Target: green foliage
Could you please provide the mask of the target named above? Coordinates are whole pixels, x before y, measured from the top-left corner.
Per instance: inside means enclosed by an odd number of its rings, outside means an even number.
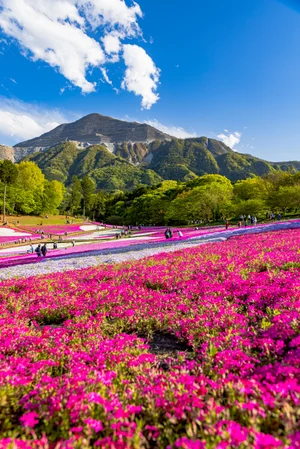
[[[154,185],[161,181],[161,177],[153,171],[138,167],[132,164],[118,155],[112,154],[105,146],[99,145],[95,145],[83,150],[78,150],[75,144],[71,142],[65,142],[47,151],[32,154],[27,159],[35,162],[44,172],[47,179],[63,181],[67,185],[71,185],[73,176],[80,178],[87,176],[95,181],[97,188],[109,191],[113,191],[118,189],[127,190],[131,190],[140,184],[145,184]],[[131,155],[134,162],[138,162],[146,153],[147,149],[140,145],[130,146]],[[140,157],[134,158],[135,151],[139,151]],[[122,148],[125,149],[129,147],[125,143]]]
[[[92,209],[93,205],[93,196],[95,193],[96,189],[96,185],[95,181],[87,176],[85,176],[81,181],[82,196],[83,204],[83,215],[85,216],[86,212],[90,213]]]
[[[123,190],[132,190],[141,184],[156,184],[162,180],[157,174],[152,171],[139,168],[132,165],[126,162],[117,162],[112,165],[100,169],[96,169],[91,172],[90,175],[95,181],[99,189],[108,191]]]
[[[7,186],[6,196],[7,198],[7,208],[9,212],[23,214],[33,214],[38,215],[42,213],[57,213],[62,202],[64,191],[64,187],[62,183],[58,181],[49,181],[45,179],[44,175],[38,166],[31,161],[22,161],[19,165],[15,165],[10,162],[13,175],[10,179],[12,181]],[[5,185],[0,188],[5,196]],[[3,165],[0,162],[0,167]]]
[[[63,199],[65,189],[63,184],[56,180],[50,181],[46,180],[44,185],[43,204],[43,212],[51,214],[57,214]]]
[[[16,167],[11,161],[7,160],[3,160],[1,161],[0,162],[0,180],[4,185],[11,184],[15,181],[18,175],[18,171]]]
[[[66,183],[69,179],[69,175],[72,171],[73,164],[78,156],[78,152],[77,148],[75,144],[71,142],[64,142],[50,149],[45,152],[40,152],[29,155],[26,159],[35,162],[44,172],[47,179],[52,180],[56,180]]]
[[[70,196],[69,209],[71,212],[73,214],[79,210],[82,198],[83,198],[82,188],[82,184],[77,176],[73,176],[72,184],[70,190]]]
[[[3,223],[5,222],[6,218],[6,201],[7,189],[7,185],[13,184],[17,178],[18,174],[18,170],[17,169],[11,161],[7,160],[2,160],[4,161],[0,161],[0,180],[3,184],[4,188],[3,189]]]

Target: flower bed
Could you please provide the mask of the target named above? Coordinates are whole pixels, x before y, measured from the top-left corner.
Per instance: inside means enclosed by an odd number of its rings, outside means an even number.
[[[59,235],[63,235],[66,231],[69,235],[69,233],[83,232],[82,233],[86,232],[90,232],[97,229],[97,224],[85,223],[86,224],[82,223],[83,224],[76,224],[54,225],[50,225],[24,226],[21,228],[32,232],[42,231],[46,234]]]
[[[0,417],[1,435],[0,448],[110,448],[114,449],[165,448],[172,449],[299,448],[300,358],[300,229],[234,238],[226,242],[203,246],[170,254],[163,254],[140,261],[113,266],[106,266],[34,278],[8,281],[0,283],[0,396],[1,400]]]

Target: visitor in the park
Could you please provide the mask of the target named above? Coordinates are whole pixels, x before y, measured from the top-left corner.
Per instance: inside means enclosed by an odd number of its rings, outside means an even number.
[[[72,240],[72,247],[76,246],[75,245],[75,240]]]
[[[244,219],[244,225],[246,228],[248,223],[247,220],[247,216],[245,216]]]
[[[229,223],[227,219],[225,223],[226,231],[228,229],[229,225]]]
[[[172,230],[169,228],[167,228],[165,232],[165,235],[166,239],[172,238],[173,236]]]
[[[41,257],[41,245],[39,244],[35,250],[35,252],[36,252],[38,257]]]
[[[28,251],[26,252],[29,254],[33,254],[34,253],[34,249],[32,245],[30,245],[30,247]]]
[[[181,231],[179,229],[178,234],[178,236],[181,237],[183,237],[183,235]]]
[[[47,251],[47,247],[45,243],[41,248],[41,251],[44,257],[46,257]]]

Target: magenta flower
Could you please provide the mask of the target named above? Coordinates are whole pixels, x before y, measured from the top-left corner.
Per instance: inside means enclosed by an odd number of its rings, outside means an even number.
[[[37,423],[38,423],[39,419],[38,419],[39,417],[37,413],[35,412],[27,412],[20,417],[20,420],[23,426],[25,427],[29,427],[34,428]]]

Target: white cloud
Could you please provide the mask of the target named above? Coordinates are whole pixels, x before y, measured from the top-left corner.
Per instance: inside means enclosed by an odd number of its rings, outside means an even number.
[[[51,130],[61,124],[68,121],[58,110],[50,110],[41,108],[34,105],[27,104],[16,100],[8,100],[0,97],[0,133],[1,139],[3,139],[10,144],[14,144],[22,140],[27,140],[33,138]]]
[[[233,149],[234,149],[234,147],[240,143],[242,135],[241,133],[237,131],[232,133],[231,134],[228,130],[224,130],[224,133],[222,133],[217,136],[224,144]]]
[[[123,88],[142,96],[142,106],[149,109],[159,98],[156,92],[159,79],[159,71],[152,60],[142,48],[136,45],[123,45],[122,41],[127,38],[140,38],[142,34],[138,22],[143,15],[140,6],[134,2],[128,7],[126,0],[0,0],[1,7],[0,14],[0,26],[5,34],[18,42],[24,55],[35,61],[42,60],[58,71],[75,86],[80,88],[83,93],[89,93],[95,90],[97,83],[86,77],[94,67],[101,68],[107,83],[110,79],[107,72],[103,72],[105,64],[119,61],[120,55],[123,54],[126,66],[126,71],[123,83]],[[136,58],[142,58],[140,63]],[[141,70],[144,64],[146,69]]]
[[[105,52],[109,55],[113,54],[117,54],[121,51],[121,47],[120,34],[116,33],[108,33],[102,38],[103,46],[104,44]]]
[[[197,137],[197,134],[188,132],[184,128],[180,127],[172,126],[168,126],[161,124],[158,120],[154,119],[155,120],[151,120],[145,121],[145,123],[165,133],[175,137],[184,139],[187,138],[193,138]]]
[[[159,81],[160,70],[155,65],[153,61],[143,48],[136,45],[127,44],[123,46],[123,55],[125,63],[127,67],[122,84],[122,88],[141,96],[142,96],[142,108],[148,109],[159,100],[159,96],[156,92]]]
[[[103,25],[117,26],[127,35],[135,35],[141,31],[137,22],[138,18],[143,16],[140,6],[134,2],[132,6],[129,8],[124,0],[89,0],[91,1],[83,0],[69,0],[81,7],[81,8],[90,24],[96,28]]]

